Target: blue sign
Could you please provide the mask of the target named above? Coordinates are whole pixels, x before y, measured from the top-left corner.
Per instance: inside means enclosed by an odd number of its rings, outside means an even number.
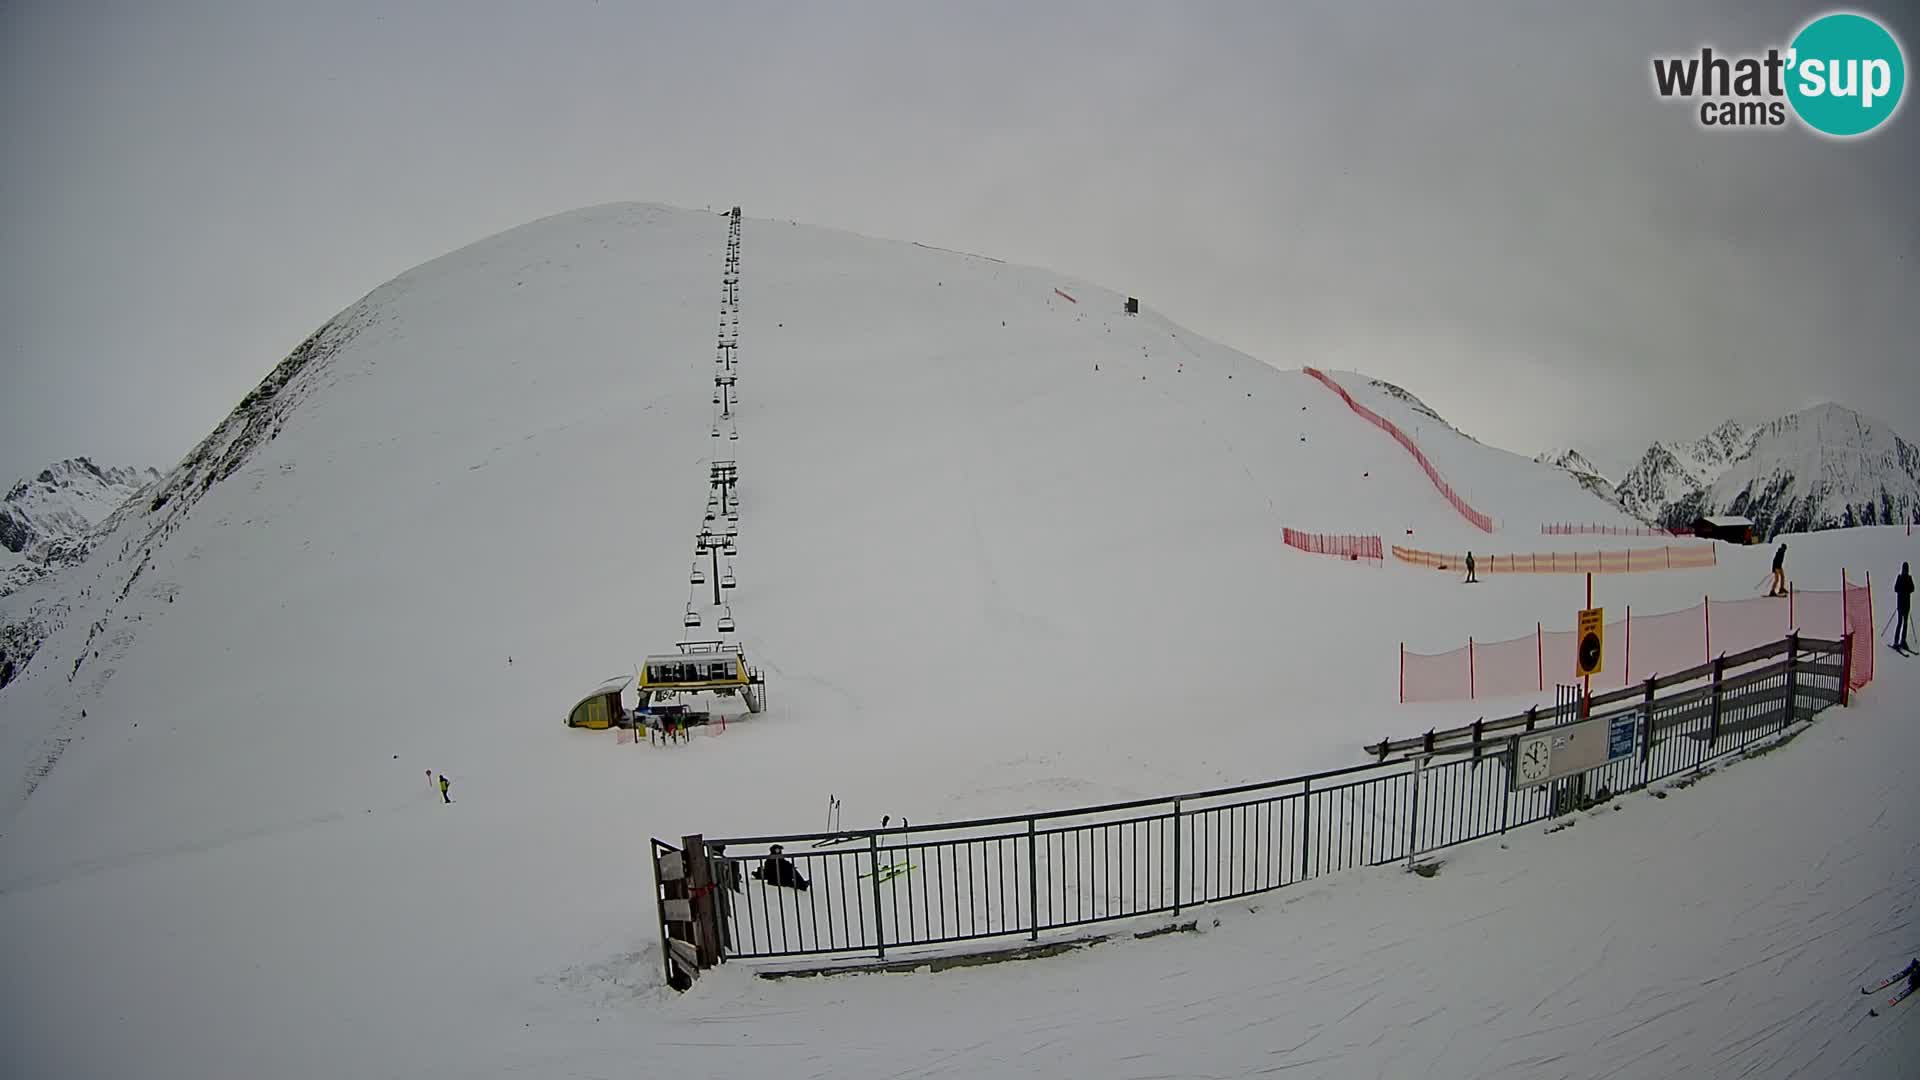
[[[1610,718],[1608,733],[1608,762],[1615,761],[1631,756],[1634,751],[1639,716],[1637,712]]]

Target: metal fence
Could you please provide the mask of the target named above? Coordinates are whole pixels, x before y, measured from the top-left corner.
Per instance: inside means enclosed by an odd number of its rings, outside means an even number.
[[[1649,685],[1646,698],[1593,716],[1636,715],[1635,753],[1585,775],[1516,791],[1510,764],[1516,736],[1456,745],[1398,760],[1160,799],[907,828],[705,840],[722,959],[871,952],[884,959],[890,949],[1025,935],[1159,913],[1260,893],[1353,867],[1393,862],[1536,822],[1731,755],[1845,698],[1845,643],[1800,639],[1780,660],[1661,696]],[[1573,719],[1546,713],[1541,727]],[[677,849],[656,840],[655,853]]]

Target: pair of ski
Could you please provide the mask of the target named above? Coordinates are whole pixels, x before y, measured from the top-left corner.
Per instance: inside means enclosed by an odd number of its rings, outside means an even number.
[[[903,875],[912,870],[917,868],[915,864],[900,862],[879,867],[877,871],[862,873],[857,876],[861,879],[872,877],[879,883],[885,883]]]
[[[1886,989],[1894,984],[1906,981],[1908,977],[1908,969],[1904,968],[1875,985],[1862,987],[1860,992],[1864,995],[1870,995]],[[1901,986],[1899,991],[1887,999],[1886,1006],[1891,1008],[1907,998],[1913,991],[1913,986]],[[1870,1016],[1879,1016],[1877,1010],[1870,1010]]]

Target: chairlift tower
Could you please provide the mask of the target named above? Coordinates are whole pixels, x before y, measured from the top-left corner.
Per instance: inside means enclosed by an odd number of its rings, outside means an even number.
[[[717,533],[704,528],[696,537],[695,555],[697,559],[704,554],[711,559],[712,571],[710,578],[697,569],[693,585],[703,584],[710,579],[714,606],[724,605],[722,590],[737,587],[730,563],[725,574],[720,571],[719,557],[723,554],[730,556],[736,554],[735,533],[730,525],[727,533]]]
[[[716,490],[719,496],[720,507],[722,514],[730,514],[729,506],[732,488],[737,484],[737,466],[734,460],[713,461],[710,467],[710,487]]]

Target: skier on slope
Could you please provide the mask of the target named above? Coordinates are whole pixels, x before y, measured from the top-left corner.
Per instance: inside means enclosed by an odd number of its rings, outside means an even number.
[[[438,785],[443,798],[443,803],[450,804],[450,798],[448,794],[450,786],[450,780],[442,774],[438,778]]]
[[[1465,555],[1465,560],[1466,576],[1465,583],[1477,583],[1477,579],[1475,575],[1475,561],[1472,553],[1469,550]]]
[[[1903,562],[1902,570],[1893,587],[1896,595],[1896,635],[1893,648],[1906,652],[1909,648],[1907,637],[1911,619],[1910,608],[1914,585],[1909,569],[1909,564]]]
[[[1772,564],[1772,579],[1768,596],[1787,596],[1787,588],[1784,575],[1784,562],[1787,546],[1783,542],[1776,550]]]

